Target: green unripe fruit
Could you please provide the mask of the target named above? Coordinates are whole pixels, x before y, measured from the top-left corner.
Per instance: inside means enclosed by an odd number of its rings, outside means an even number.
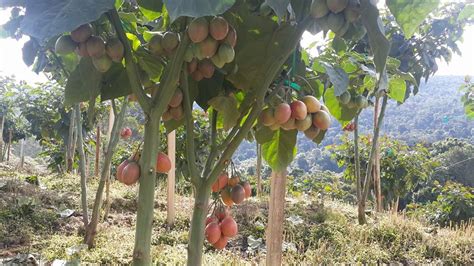
[[[335,33],[336,33],[344,26],[345,22],[344,15],[342,14],[338,14],[330,13],[328,16],[327,21],[329,29]]]
[[[229,44],[225,43],[221,44],[218,50],[218,54],[221,59],[222,60],[226,63],[229,63],[233,61],[235,56],[235,52],[233,48]]]
[[[110,68],[112,64],[112,60],[106,55],[103,55],[103,56],[96,58],[97,57],[92,58],[92,62],[94,66],[99,72],[103,73],[107,72]]]
[[[313,0],[311,4],[310,13],[313,18],[321,18],[325,16],[329,13],[329,10],[325,0]]]
[[[344,104],[344,105],[349,103],[351,99],[351,96],[349,92],[347,91],[344,92],[344,93],[337,97],[337,99],[338,99],[340,103]]]
[[[191,62],[194,57],[194,53],[193,49],[194,49],[191,45],[189,46],[188,46],[185,52],[184,57],[185,58],[183,58],[185,62]]]
[[[76,44],[72,39],[70,35],[63,35],[58,38],[55,44],[55,52],[62,55],[67,54],[74,52],[77,46],[77,42]]]
[[[332,12],[337,14],[338,13],[342,11],[346,8],[348,4],[348,0],[327,0],[326,2],[328,9]]]
[[[171,32],[166,32],[163,36],[162,40],[161,41],[162,46],[166,51],[171,52],[178,46],[179,42],[179,37],[177,33]]]
[[[162,41],[163,37],[161,34],[157,34],[152,36],[147,45],[150,52],[154,55],[162,55],[164,52],[165,51],[162,45]]]
[[[101,37],[97,36],[92,36],[87,40],[86,45],[88,54],[92,57],[102,57],[105,53],[105,43],[103,39]]]
[[[112,38],[108,40],[106,46],[106,52],[109,57],[115,62],[121,62],[123,58],[124,54],[124,47],[120,40],[117,38]]]
[[[216,67],[221,68],[225,65],[225,62],[220,58],[218,54],[215,54],[211,59],[212,62]]]
[[[85,42],[92,34],[93,29],[91,24],[85,24],[80,26],[71,32],[71,36],[72,40],[78,43],[83,42]]]
[[[354,101],[356,105],[359,109],[364,108],[368,106],[368,102],[367,98],[361,95],[359,95],[355,97]]]

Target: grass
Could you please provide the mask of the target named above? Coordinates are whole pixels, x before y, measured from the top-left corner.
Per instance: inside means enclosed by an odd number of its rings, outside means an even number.
[[[386,213],[370,216],[367,225],[358,226],[355,207],[343,203],[332,201],[320,202],[305,198],[289,198],[286,207],[286,220],[284,226],[284,250],[283,259],[286,264],[383,263],[427,263],[472,264],[474,259],[474,226],[470,224],[451,228],[438,228],[414,219]],[[40,189],[36,186],[23,182],[29,177],[13,172],[0,172],[0,181],[9,183],[0,189],[0,243],[7,243],[3,256],[19,253],[34,252],[39,253],[43,262],[58,259],[87,263],[120,264],[130,263],[134,242],[137,187],[126,187],[115,182],[111,186],[111,211],[109,217],[100,226],[95,249],[89,250],[82,248],[83,232],[79,203],[79,177],[72,175],[52,175],[39,177],[40,183],[48,189]],[[249,200],[231,210],[239,226],[239,235],[231,240],[225,251],[216,251],[205,243],[204,265],[247,265],[264,264],[265,251],[263,246],[250,248],[252,239],[264,239],[267,220],[267,204],[264,198]],[[166,226],[165,193],[159,190],[156,197],[152,241],[152,255],[155,263],[170,265],[184,264],[186,260],[186,249],[192,202],[190,197],[177,196],[177,216],[173,229]],[[91,178],[88,183],[89,195],[89,206],[92,207],[97,181]],[[65,207],[75,209],[77,213],[68,218],[60,218],[57,214],[58,210]]]

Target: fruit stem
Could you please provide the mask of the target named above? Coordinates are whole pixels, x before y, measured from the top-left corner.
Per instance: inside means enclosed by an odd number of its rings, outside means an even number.
[[[124,54],[126,69],[130,84],[132,92],[137,96],[137,100],[140,105],[145,113],[148,114],[151,112],[151,100],[147,96],[142,87],[138,70],[138,68],[134,61],[131,47],[122,25],[120,18],[116,9],[115,8],[107,12],[109,20],[116,32],[119,39],[124,46]]]

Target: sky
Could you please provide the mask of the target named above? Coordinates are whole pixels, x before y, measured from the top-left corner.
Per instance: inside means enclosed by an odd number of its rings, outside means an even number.
[[[23,62],[21,49],[23,45],[29,38],[25,37],[19,40],[9,39],[0,39],[0,76],[13,75],[20,80],[24,80],[31,84],[38,82],[47,81],[46,77],[42,74],[36,74],[28,67]],[[449,65],[443,61],[439,62],[439,69],[436,75],[469,75],[474,76],[474,25],[465,30],[463,38],[463,43],[458,44],[463,56],[454,55]],[[314,36],[307,32],[304,35],[301,43],[303,47],[307,47],[311,43],[322,37],[319,36]],[[8,21],[10,14],[8,10],[0,10],[0,25]]]

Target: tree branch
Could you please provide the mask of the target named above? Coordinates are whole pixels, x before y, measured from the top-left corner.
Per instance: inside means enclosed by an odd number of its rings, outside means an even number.
[[[214,161],[217,156],[217,118],[218,114],[217,110],[213,109],[212,108],[211,123],[211,137],[210,135],[211,146],[209,155],[206,161],[205,168],[204,166],[202,176],[206,176],[209,172],[213,161]]]
[[[124,53],[126,68],[125,66],[129,80],[132,91],[136,96],[138,102],[146,114],[149,115],[151,108],[151,101],[144,91],[141,83],[137,65],[134,60],[131,47],[122,25],[120,18],[116,9],[115,8],[107,12],[108,17],[117,34],[118,37],[124,46]]]
[[[196,164],[195,150],[194,141],[194,124],[192,110],[192,102],[190,96],[188,82],[187,70],[185,66],[184,66],[181,72],[181,76],[180,81],[182,88],[184,99],[183,103],[184,107],[185,118],[186,126],[186,154],[188,158],[188,167],[191,177],[191,181],[193,185],[198,186],[201,181]]]
[[[354,127],[355,125],[354,134],[354,154],[355,162],[354,170],[355,168],[356,188],[357,200],[361,200],[361,189],[360,164],[360,160],[358,142],[359,138],[358,131],[358,121],[360,112],[359,111],[354,120]]]
[[[111,105],[113,112],[113,113],[116,118],[118,111],[117,113],[117,108],[115,103],[115,99],[111,99]]]
[[[375,128],[374,129],[374,133],[371,150],[370,152],[369,159],[366,172],[366,176],[365,176],[363,192],[361,200],[365,201],[367,199],[370,186],[370,182],[372,177],[372,170],[374,159],[376,152],[376,148],[378,143],[380,128],[382,124],[388,99],[388,95],[386,93],[383,97],[383,99],[380,114],[378,118],[378,122]]]

